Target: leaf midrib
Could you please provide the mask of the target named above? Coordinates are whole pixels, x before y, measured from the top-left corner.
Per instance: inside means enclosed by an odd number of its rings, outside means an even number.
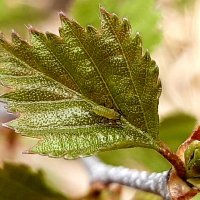
[[[146,117],[143,106],[142,105],[142,101],[135,85],[135,82],[134,82],[132,74],[130,69],[130,65],[127,58],[125,53],[122,47],[122,45],[118,37],[116,32],[115,31],[114,27],[113,27],[111,22],[110,24],[110,20],[107,20],[111,28],[112,32],[113,32],[118,43],[122,53],[122,55],[125,59],[126,65],[130,75],[131,79],[131,80],[133,84],[134,89],[138,97],[140,103],[140,107],[141,107],[145,123],[147,130],[148,134],[149,133],[149,129]]]
[[[119,108],[116,102],[115,101],[115,100],[112,95],[111,92],[108,87],[105,80],[104,79],[99,70],[95,62],[86,49],[83,44],[79,39],[77,35],[75,33],[71,27],[71,24],[67,22],[70,27],[71,31],[78,41],[81,46],[85,52],[89,59],[92,63],[100,77],[107,91],[108,92],[111,99],[117,110],[119,110]]]

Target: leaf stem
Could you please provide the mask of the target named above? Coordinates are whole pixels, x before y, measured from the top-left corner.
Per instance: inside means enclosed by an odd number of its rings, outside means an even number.
[[[170,150],[169,148],[165,143],[161,142],[159,146],[158,152],[172,164],[175,169],[178,176],[183,179],[186,177],[186,169],[184,163],[178,155]]]

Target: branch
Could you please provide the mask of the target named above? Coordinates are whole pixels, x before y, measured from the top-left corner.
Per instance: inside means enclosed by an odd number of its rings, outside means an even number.
[[[106,183],[117,183],[145,191],[157,194],[161,196],[166,200],[170,200],[169,192],[167,188],[167,183],[168,171],[167,171],[160,173],[149,173],[145,171],[140,171],[123,167],[116,167],[102,163],[98,158],[94,157],[86,157],[88,158],[83,158],[82,160],[86,167],[90,175],[90,178],[91,182],[96,182],[98,181]]]

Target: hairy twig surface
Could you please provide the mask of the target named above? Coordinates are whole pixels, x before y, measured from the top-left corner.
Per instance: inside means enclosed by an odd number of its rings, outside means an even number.
[[[117,167],[105,164],[101,162],[98,158],[94,157],[86,157],[88,158],[83,158],[82,160],[86,167],[90,175],[90,178],[91,182],[96,182],[98,181],[106,183],[117,183],[128,186],[145,191],[151,192],[157,194],[158,194],[167,200],[170,200],[168,188],[167,190],[167,181],[168,171],[167,171],[160,173],[151,173],[144,171],[139,171],[134,169],[130,169],[123,167]]]

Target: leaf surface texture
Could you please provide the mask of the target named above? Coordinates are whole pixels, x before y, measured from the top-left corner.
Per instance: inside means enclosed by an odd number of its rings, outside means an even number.
[[[30,44],[20,38],[17,33],[12,32],[12,42],[7,41],[1,34],[0,45],[0,79],[3,84],[11,88],[11,92],[5,94],[0,98],[8,104],[9,110],[20,114],[19,118],[6,124],[24,135],[41,139],[37,145],[32,148],[29,152],[59,157],[74,158],[91,155],[100,151],[138,146],[142,146],[157,149],[159,141],[158,134],[159,130],[158,107],[158,101],[161,89],[161,85],[158,76],[158,68],[147,52],[143,55],[141,38],[138,33],[132,38],[130,25],[126,18],[120,20],[115,14],[111,14],[101,7],[101,30],[97,31],[94,27],[88,25],[85,29],[76,22],[65,17],[64,13],[60,13],[62,26],[59,30],[60,37],[48,32],[44,34],[30,27],[29,29],[31,39]]]

